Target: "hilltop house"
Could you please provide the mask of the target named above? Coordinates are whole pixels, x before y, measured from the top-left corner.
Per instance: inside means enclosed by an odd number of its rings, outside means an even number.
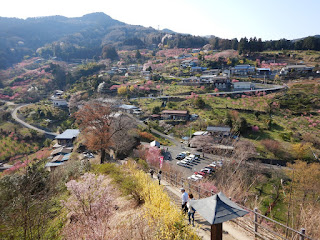
[[[51,98],[53,105],[53,106],[58,107],[68,107],[68,103],[65,99],[59,98]]]
[[[54,94],[51,96],[51,100],[53,104],[53,106],[58,107],[68,107],[68,103],[67,102],[63,97],[63,91],[61,90],[55,90]]]

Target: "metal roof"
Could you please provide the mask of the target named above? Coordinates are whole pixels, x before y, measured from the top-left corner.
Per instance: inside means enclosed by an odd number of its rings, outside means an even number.
[[[205,135],[209,132],[205,131],[199,131],[195,132],[191,135],[196,136],[200,136]]]
[[[132,105],[123,104],[119,106],[119,108],[127,110],[137,109],[139,108],[133,105]]]
[[[216,224],[220,223],[243,216],[249,212],[245,210],[240,207],[235,203],[227,198],[221,191],[219,193],[207,198],[196,200],[190,200],[190,204],[199,214],[211,224]]]
[[[62,162],[48,162],[50,163],[46,163],[45,167],[55,167],[65,164]]]
[[[230,132],[231,130],[231,128],[226,126],[208,126],[207,129],[207,131],[220,132]]]
[[[55,139],[71,139],[76,138],[79,134],[80,133],[79,129],[68,129],[61,134],[55,137]]]
[[[186,110],[164,110],[160,113],[165,114],[184,114],[184,115],[188,114],[188,111]]]

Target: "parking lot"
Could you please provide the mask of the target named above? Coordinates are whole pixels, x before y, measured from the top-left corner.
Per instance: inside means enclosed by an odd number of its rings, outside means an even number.
[[[172,164],[177,169],[182,172],[184,177],[186,177],[186,178],[190,176],[195,172],[197,172],[206,167],[214,161],[217,162],[221,160],[223,158],[220,156],[209,154],[203,154],[199,152],[197,152],[195,148],[186,147],[183,143],[178,146],[176,146],[162,147],[164,153],[164,157],[166,161]],[[199,154],[200,156],[199,158],[187,163],[183,166],[179,165],[178,166],[176,162],[181,161],[176,159],[176,156],[182,152],[188,152],[191,154]]]

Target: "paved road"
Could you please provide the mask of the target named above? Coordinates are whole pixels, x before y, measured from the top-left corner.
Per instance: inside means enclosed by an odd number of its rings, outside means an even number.
[[[242,94],[250,92],[254,92],[271,91],[277,91],[282,89],[287,88],[287,86],[277,85],[273,85],[273,87],[269,88],[262,88],[250,90],[243,90],[235,91],[211,93],[199,94],[197,95],[202,96],[211,95],[215,96],[217,95],[234,94]],[[130,100],[145,99],[154,99],[173,98],[185,98],[191,95],[171,95],[173,96],[168,96],[150,97],[142,97],[136,98],[138,97],[128,99]]]
[[[13,110],[11,115],[14,120],[22,125],[27,128],[32,129],[38,132],[45,134],[49,138],[53,138],[59,134],[52,132],[50,132],[46,131],[31,125],[19,118],[18,119],[17,111],[23,107],[25,107],[32,104],[24,104],[17,107]]]

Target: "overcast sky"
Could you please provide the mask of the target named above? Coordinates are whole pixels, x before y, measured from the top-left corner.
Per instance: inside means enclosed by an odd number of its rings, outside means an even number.
[[[133,24],[162,29],[167,28],[182,33],[189,33],[195,35],[214,35],[223,38],[260,37],[264,40],[277,39],[283,38],[292,39],[313,35],[320,34],[320,0],[306,0],[302,1],[294,0],[267,0],[263,1],[255,0],[164,0],[157,1],[153,0],[53,0],[5,0],[1,3],[0,12],[0,17],[12,17],[23,18],[56,15],[62,15],[68,17],[78,17],[88,13],[97,12],[103,12],[115,19],[129,24]]]

